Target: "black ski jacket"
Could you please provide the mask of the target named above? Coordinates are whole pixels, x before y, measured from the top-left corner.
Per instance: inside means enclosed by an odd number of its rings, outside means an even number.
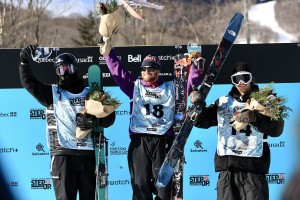
[[[24,88],[41,104],[46,107],[51,107],[53,103],[52,86],[49,84],[42,83],[35,78],[32,72],[30,65],[26,63],[20,63],[19,67],[19,71],[21,83]],[[80,150],[68,149],[64,148],[59,144],[56,131],[55,132],[51,132],[50,137],[50,154],[53,155],[94,155],[94,150]],[[106,128],[110,126],[114,123],[115,119],[115,112],[106,117],[102,121],[102,126]],[[84,87],[81,83],[77,90],[78,91],[83,91]],[[68,91],[71,92],[73,91]]]
[[[253,157],[227,156],[219,156],[216,151],[214,160],[215,166],[215,171],[240,171],[251,172],[255,173],[264,174],[268,173],[270,165],[270,150],[267,142],[263,142],[263,155],[260,157]],[[276,120],[272,120],[268,117],[257,112],[256,111],[257,116],[256,118],[256,122],[251,124],[257,127],[259,131],[264,134],[264,139],[267,139],[268,136],[277,137],[281,135],[283,131],[284,123],[283,119]],[[217,126],[218,124],[217,118],[218,100],[216,100],[215,103],[203,109],[201,115],[195,120],[194,125],[199,128],[204,128],[206,129],[212,126]],[[249,93],[248,95],[241,96],[237,89],[233,86],[229,94],[234,97],[236,101],[242,102],[246,102],[250,97]],[[258,85],[253,85],[251,91],[258,90]]]

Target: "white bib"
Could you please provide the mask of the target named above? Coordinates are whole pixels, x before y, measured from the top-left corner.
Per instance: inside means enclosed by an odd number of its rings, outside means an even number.
[[[237,131],[232,127],[230,123],[232,116],[234,112],[241,109],[245,107],[246,103],[241,103],[237,101],[231,96],[226,96],[219,99],[219,107],[217,112],[218,122],[218,144],[217,151],[218,155],[223,156],[230,155],[246,157],[261,157],[263,152],[263,133],[259,132],[256,127],[250,125],[246,126],[243,130]]]
[[[52,86],[53,98],[53,104],[54,110],[47,110],[47,118],[53,118],[54,114],[56,124],[47,123],[47,134],[48,146],[50,147],[49,131],[52,131],[56,129],[59,143],[62,147],[70,149],[87,150],[93,150],[93,141],[90,133],[86,138],[80,140],[76,138],[76,124],[75,120],[76,114],[82,110],[84,106],[84,102],[87,91],[88,93],[88,88],[86,88],[79,94],[73,94],[67,91],[60,89],[60,95],[57,93],[58,87],[55,85]]]
[[[151,88],[143,86],[139,78],[135,83],[133,98],[133,108],[131,117],[130,128],[131,131],[137,133],[145,133],[157,135],[162,135],[173,125],[174,121],[175,108],[174,91],[174,85],[172,81],[166,82],[156,88]]]

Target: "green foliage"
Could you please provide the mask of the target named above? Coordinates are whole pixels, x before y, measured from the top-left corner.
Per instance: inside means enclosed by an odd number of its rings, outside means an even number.
[[[112,13],[116,10],[118,9],[118,2],[115,0],[107,0],[105,4],[106,9],[106,13],[101,13],[103,14],[107,14]]]
[[[118,1],[116,0],[106,0],[106,3],[101,3],[100,1],[96,4],[98,4],[96,7],[96,13],[94,14],[102,16],[103,15],[110,14],[114,12],[119,8]],[[128,18],[130,15],[127,10],[126,10],[124,6],[121,7],[124,9],[125,13],[125,18]]]
[[[274,93],[273,92],[273,87],[272,82],[270,85],[266,86],[263,87],[263,88],[256,92],[251,93],[251,95],[250,97],[254,99],[259,103],[264,106],[269,110],[272,115],[272,120],[277,120],[281,117],[282,118],[288,118],[289,116],[289,112],[293,110],[285,105],[287,101],[286,98],[282,97],[283,96],[278,96]]]
[[[95,18],[94,17],[92,12],[90,12],[88,16],[86,18],[82,18],[78,24],[77,29],[79,33],[79,39],[72,39],[73,42],[78,46],[95,46],[97,43],[97,37],[96,39],[98,29],[98,25]]]
[[[93,100],[101,102],[104,105],[110,105],[116,107],[122,103],[116,98],[112,98],[110,92],[104,91],[99,88],[99,87],[96,86],[92,88],[90,92],[87,93],[86,98],[88,100]]]

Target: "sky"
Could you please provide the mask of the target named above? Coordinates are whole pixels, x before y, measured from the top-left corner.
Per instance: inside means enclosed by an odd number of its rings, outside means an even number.
[[[49,6],[49,10],[52,12],[54,17],[58,16],[62,16],[66,17],[71,15],[75,13],[75,14],[79,14],[83,16],[87,16],[89,12],[94,10],[94,9],[95,2],[98,2],[98,0],[54,0],[52,4]]]

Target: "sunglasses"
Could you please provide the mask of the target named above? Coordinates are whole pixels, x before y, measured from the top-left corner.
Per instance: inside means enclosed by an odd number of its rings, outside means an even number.
[[[56,68],[56,74],[60,76],[64,75],[67,70],[69,74],[71,74],[75,73],[76,69],[76,66],[72,64],[63,64],[59,66]]]
[[[236,85],[243,83],[246,84],[250,83],[252,80],[252,74],[249,72],[238,72],[234,74],[231,77],[231,82]]]
[[[141,71],[145,71],[148,70],[149,72],[153,72],[158,69],[155,67],[141,67]]]

